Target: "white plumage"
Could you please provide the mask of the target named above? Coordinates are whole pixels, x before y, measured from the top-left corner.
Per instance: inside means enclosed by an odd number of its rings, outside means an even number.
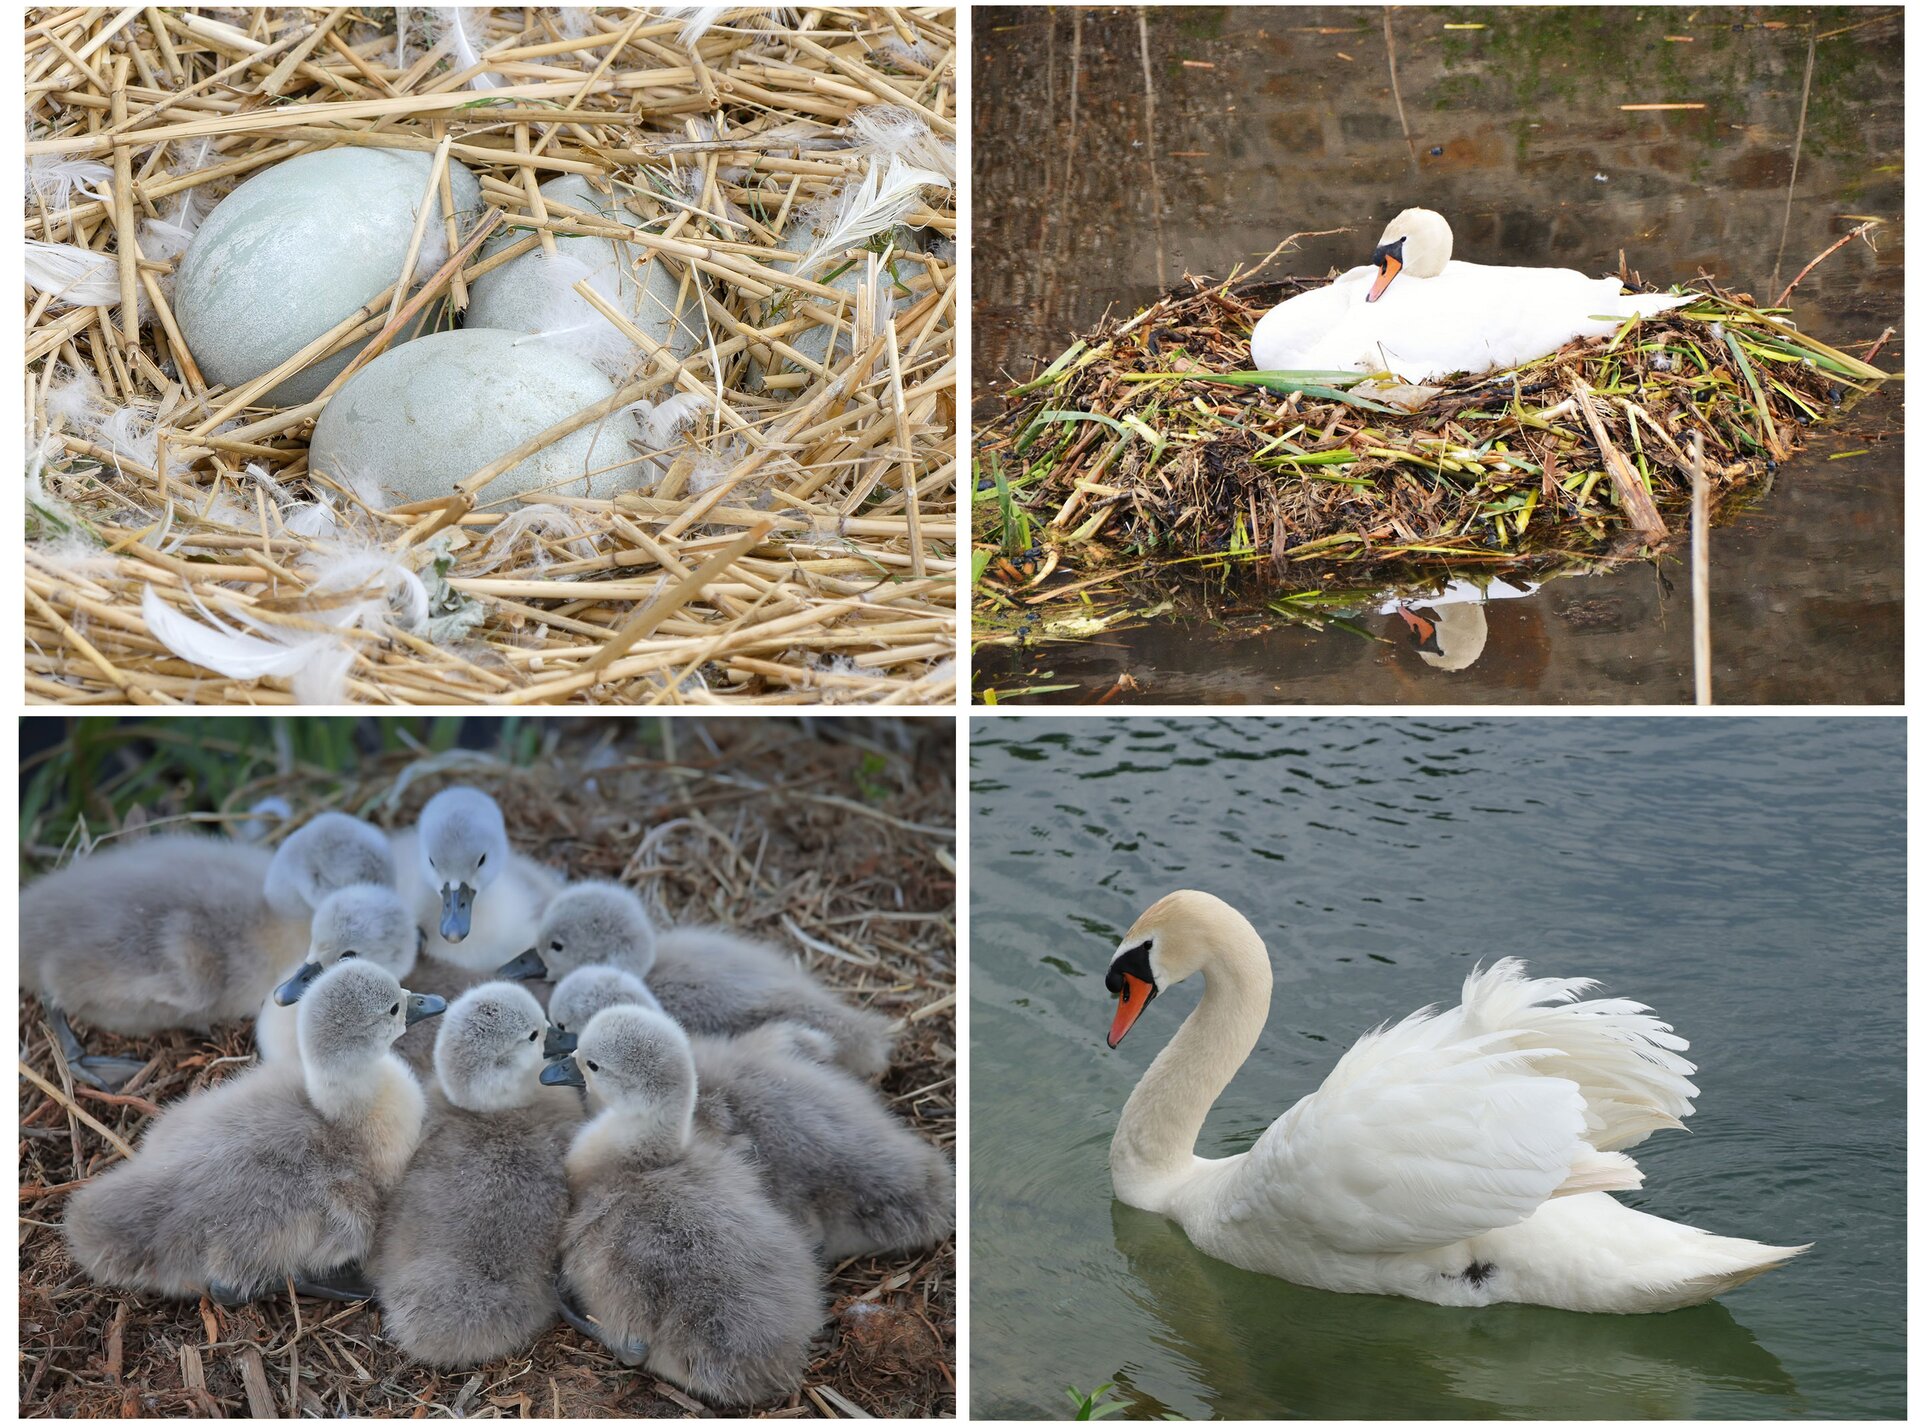
[[[1403,211],[1385,228],[1371,264],[1346,271],[1328,285],[1301,294],[1274,307],[1259,320],[1252,335],[1252,365],[1262,371],[1388,371],[1415,385],[1457,373],[1479,373],[1523,364],[1549,354],[1577,337],[1610,335],[1629,315],[1652,315],[1687,303],[1689,296],[1623,294],[1619,278],[1592,278],[1571,269],[1484,265],[1452,260],[1453,233],[1441,214],[1418,208]]]
[[[1124,993],[1112,1041],[1125,1034],[1150,997],[1196,971],[1207,978],[1202,1002],[1141,1078],[1122,1115],[1110,1155],[1115,1189],[1122,1201],[1173,1217],[1202,1251],[1244,1268],[1335,1291],[1393,1294],[1462,1307],[1517,1301],[1580,1311],[1655,1312],[1702,1302],[1802,1251],[1712,1235],[1623,1207],[1606,1192],[1640,1187],[1642,1173],[1625,1151],[1690,1114],[1695,1093],[1684,1041],[1638,1001],[1576,999],[1595,985],[1587,979],[1528,979],[1523,963],[1508,958],[1467,977],[1459,1007],[1425,1010],[1360,1038],[1317,1089],[1278,1118],[1247,1153],[1215,1161],[1192,1153],[1207,1110],[1258,1041],[1273,983],[1264,943],[1240,914],[1207,893],[1175,892],[1148,909],[1123,941],[1109,973],[1109,988]]]

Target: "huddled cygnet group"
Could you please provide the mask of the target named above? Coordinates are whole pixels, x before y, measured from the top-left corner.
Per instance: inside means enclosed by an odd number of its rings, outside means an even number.
[[[716,927],[657,928],[639,896],[613,881],[573,883],[513,850],[501,808],[481,790],[453,786],[430,799],[415,826],[392,836],[346,813],[317,814],[274,849],[204,836],[158,836],[89,854],[22,891],[21,981],[39,997],[72,1076],[108,1091],[122,1086],[144,1063],[89,1054],[67,1017],[128,1036],[255,1016],[259,1063],[222,1084],[169,1105],[148,1125],[131,1159],[107,1168],[70,1197],[64,1231],[76,1264],[101,1283],[128,1290],[237,1303],[282,1290],[378,1300],[385,1334],[410,1356],[439,1368],[467,1367],[519,1354],[561,1316],[619,1358],[717,1403],[746,1406],[795,1391],[824,1315],[824,1272],[839,1259],[936,1245],[954,1226],[953,1166],[896,1117],[870,1083],[889,1066],[892,1030],[885,1018],[839,999],[782,952]]]

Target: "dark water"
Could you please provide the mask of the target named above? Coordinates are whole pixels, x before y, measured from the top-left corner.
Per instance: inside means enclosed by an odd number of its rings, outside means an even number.
[[[1352,226],[1352,235],[1307,240],[1268,271],[1318,273],[1363,263],[1379,228],[1404,206],[1431,206],[1450,217],[1459,255],[1480,262],[1614,268],[1620,250],[1650,280],[1667,283],[1705,271],[1727,286],[1772,294],[1863,215],[1887,219],[1871,247],[1856,239],[1817,267],[1791,295],[1797,322],[1834,345],[1860,344],[1900,327],[1876,361],[1891,372],[1904,366],[1904,23],[1899,11],[1851,8],[1394,10],[1395,58],[1415,159],[1396,115],[1380,9],[1150,9],[1143,46],[1155,101],[1149,126],[1139,11],[976,8],[974,379],[980,413],[1108,312],[1130,313],[1179,276],[1252,266],[1290,232]],[[1491,609],[1485,655],[1458,673],[1427,667],[1387,616],[1365,621],[1388,644],[1290,626],[1215,635],[1212,620],[1181,617],[1082,646],[978,651],[975,688],[1067,683],[1059,702],[1091,702],[1129,673],[1140,687],[1114,702],[1691,702],[1691,607],[1683,562],[1624,574],[1551,582],[1536,597]],[[1896,386],[1863,403],[1782,470],[1770,499],[1712,540],[1715,698],[1722,703],[1899,702],[1903,683],[1902,395]],[[1791,175],[1812,16],[1819,27],[1798,177]],[[1632,114],[1621,103],[1700,102],[1705,110]]]
[[[1067,1388],[1115,1381],[1132,1417],[1895,1418],[1904,1415],[1906,1355],[1905,723],[1896,719],[975,719],[972,738],[971,1409],[982,1417],[1061,1417]],[[1200,1154],[1242,1150],[1371,1026],[1432,1001],[1452,1001],[1475,960],[1518,953],[1543,974],[1590,975],[1654,1007],[1690,1039],[1701,1093],[1690,1136],[1666,1132],[1636,1149],[1647,1184],[1627,1202],[1660,1216],[1779,1244],[1816,1242],[1811,1253],[1707,1306],[1659,1316],[1583,1315],[1514,1305],[1474,1311],[1300,1288],[1206,1259],[1166,1222],[1112,1201],[1105,1150],[1130,1086],[1197,1000],[1197,987],[1174,987],[1114,1053],[1102,1041],[1113,1010],[1101,976],[1119,936],[1151,899],[1183,884],[1223,894],[1250,916],[1275,958],[1274,1010],[1259,1045],[1207,1120]]]

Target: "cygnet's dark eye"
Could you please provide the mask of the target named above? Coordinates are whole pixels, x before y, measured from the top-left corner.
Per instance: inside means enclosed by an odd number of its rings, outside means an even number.
[[[487,853],[482,853],[478,859],[477,866],[484,866],[487,859]]]
[[[563,950],[562,943],[558,940],[553,940],[550,944],[550,950],[555,953],[559,953]]]
[[[389,1009],[388,1015],[398,1015],[401,1010],[401,1006],[399,1002],[395,1002]]]
[[[339,959],[343,961],[346,960],[356,959],[358,955],[357,951],[347,950],[340,953]]]
[[[529,1033],[529,1043],[534,1042],[538,1040],[540,1034],[538,1030]]]
[[[598,1064],[590,1060],[586,1061],[586,1068],[597,1073],[599,1069]]]

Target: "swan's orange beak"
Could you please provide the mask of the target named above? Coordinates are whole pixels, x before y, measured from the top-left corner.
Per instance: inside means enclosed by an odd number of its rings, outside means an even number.
[[[1368,303],[1377,302],[1401,270],[1403,265],[1400,259],[1391,253],[1382,254],[1380,275],[1376,279],[1366,299]]]
[[[1123,974],[1115,1017],[1107,1039],[1108,1048],[1116,1048],[1131,1028],[1155,993],[1155,989],[1149,982],[1130,974]]]

